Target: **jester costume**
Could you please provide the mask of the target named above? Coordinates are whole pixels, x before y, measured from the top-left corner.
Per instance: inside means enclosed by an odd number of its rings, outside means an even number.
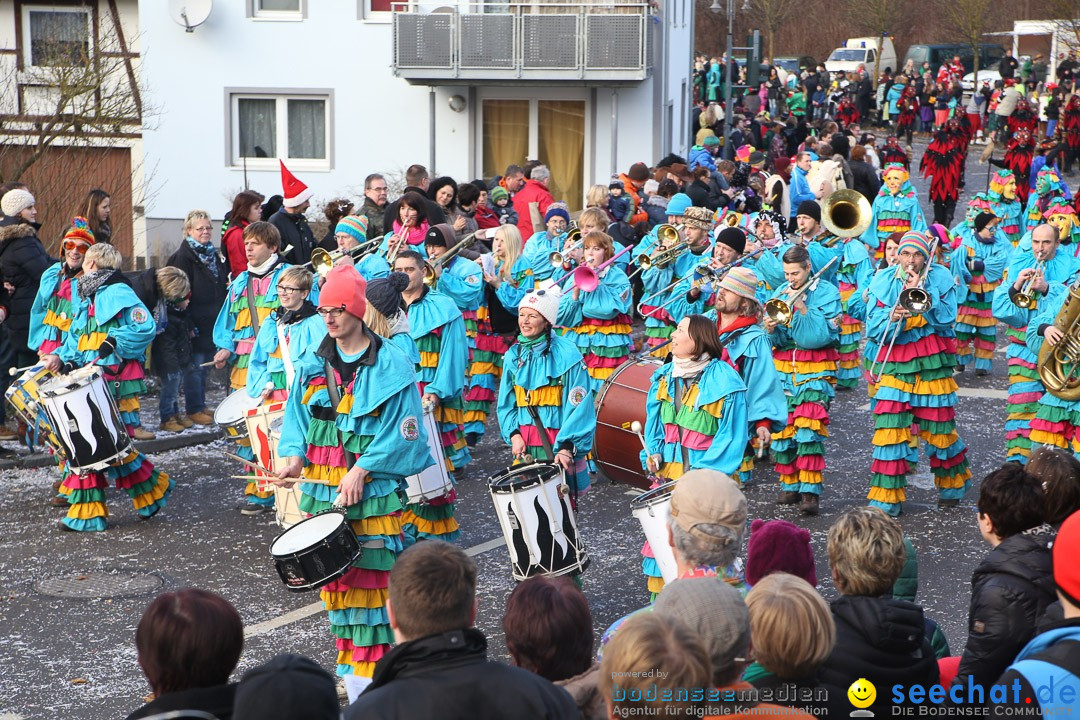
[[[1000,219],[1000,227],[1015,248],[1022,234],[1023,216],[1023,207],[1017,198],[1017,180],[1013,172],[1008,169],[998,169],[991,178],[987,196],[990,203],[991,212]]]
[[[849,96],[845,95],[843,99],[839,103],[836,114],[836,119],[842,128],[846,128],[853,124],[858,123],[860,119],[860,115],[856,106]]]
[[[1029,232],[1044,221],[1044,214],[1055,199],[1066,197],[1067,188],[1061,180],[1056,168],[1049,166],[1044,166],[1037,173],[1034,185],[1034,192],[1029,194],[1024,216],[1025,226],[1025,233]]]
[[[294,366],[301,354],[314,351],[327,333],[325,323],[316,311],[316,304],[307,299],[298,310],[288,311],[280,305],[261,327],[250,354],[246,383],[247,394],[252,398],[259,397],[268,387],[273,386],[267,402],[279,402],[286,399],[289,387],[287,367]],[[312,293],[317,303],[317,289],[313,288]]]
[[[78,300],[77,291],[77,279],[82,273],[81,268],[73,269],[63,260],[51,266],[42,274],[36,295],[31,308],[31,322],[29,330],[28,346],[40,355],[53,354],[62,346],[76,312]]]
[[[452,477],[472,460],[464,435],[464,407],[463,396],[467,350],[464,322],[456,304],[448,296],[425,287],[419,298],[407,306],[410,332],[420,354],[420,363],[415,367],[421,394],[432,393],[440,399],[434,409],[435,419],[439,428],[448,471]],[[432,538],[453,541],[460,535],[454,514],[456,491],[452,491],[442,498],[424,503],[409,503],[402,518],[404,532],[412,538]]]
[[[601,272],[596,288],[590,291],[580,290],[578,300],[573,298],[572,279],[568,279],[560,301],[557,324],[563,328],[563,335],[572,340],[583,356],[595,391],[613,373],[615,369],[629,358],[632,347],[630,336],[632,293],[626,274],[619,268],[610,265]]]
[[[773,349],[773,357],[787,400],[787,422],[783,430],[773,435],[772,448],[783,493],[821,495],[824,467],[824,442],[828,435],[828,409],[835,394],[840,318],[842,311],[840,296],[836,286],[821,281],[803,295],[807,313],[793,309],[793,318],[790,327],[779,325],[770,333]],[[772,297],[785,299],[789,283],[785,282],[772,293]]]
[[[944,127],[936,130],[920,162],[920,170],[924,178],[930,177],[929,197],[934,207],[934,222],[948,225],[952,223],[955,208],[959,195],[964,158],[957,138]]]
[[[214,344],[221,349],[229,350],[232,354],[233,367],[230,376],[230,385],[234,391],[247,387],[247,373],[251,355],[258,332],[269,319],[271,314],[281,304],[277,292],[277,283],[283,271],[290,266],[275,252],[261,267],[247,269],[235,277],[230,284],[227,296],[215,322],[213,333]],[[248,502],[269,507],[274,504],[273,490],[260,490],[255,482],[249,482],[245,488],[244,493]],[[246,438],[238,443],[237,455],[247,460],[255,460],[249,442]],[[257,317],[252,320],[252,308]]]
[[[711,245],[694,249],[702,252],[684,252],[676,257],[675,261],[663,267],[653,265],[641,273],[644,297],[655,296],[646,303],[642,303],[640,310],[645,326],[645,341],[648,348],[653,349],[667,342],[679,321],[670,313],[670,307],[660,307],[680,289],[678,285],[667,293],[657,294],[670,287],[675,280],[693,275],[695,268],[704,263],[708,263],[711,257]],[[667,348],[658,352],[659,357],[667,356]],[[682,291],[684,295],[687,288]]]
[[[1026,130],[1031,137],[1037,134],[1039,121],[1038,114],[1026,98],[1022,96],[1017,101],[1014,111],[1008,117],[1006,123],[1006,127],[1010,136],[1014,136],[1022,130]]]
[[[1026,205],[1030,191],[1029,177],[1034,155],[1034,138],[1026,128],[1020,128],[1017,132],[1010,136],[1003,159],[999,161],[991,159],[990,163],[1012,171],[1016,181],[1016,197],[1021,205]],[[1020,225],[1018,231],[1022,234],[1026,221]]]
[[[906,137],[909,146],[912,141],[912,135],[919,106],[916,90],[913,85],[907,85],[902,92],[897,102],[897,107],[899,111],[896,133],[897,137]]]
[[[1061,118],[1059,126],[1061,135],[1066,147],[1064,162],[1064,171],[1070,174],[1073,161],[1080,158],[1080,96],[1073,94],[1061,112]]]
[[[1080,460],[1080,401],[1062,399],[1047,390],[1040,398],[1034,418],[1030,422],[1030,439],[1032,446],[1047,445],[1059,448],[1071,453]],[[1037,359],[1045,341],[1042,333],[1046,326],[1054,324],[1056,318],[1069,296],[1069,286],[1062,283],[1052,283],[1044,301],[1028,325],[1026,341],[1029,350]]]
[[[883,170],[888,164],[897,164],[902,165],[905,170],[910,172],[910,159],[906,151],[900,146],[898,137],[891,135],[887,137],[885,145],[881,148],[879,155]]]
[[[861,288],[865,288],[873,274],[873,265],[865,245],[859,238],[848,238],[841,241],[843,252],[837,273],[838,288],[843,309],[839,333],[837,380],[837,389],[848,389],[857,387],[860,375],[860,361],[859,344],[863,329],[863,321],[849,313],[848,309],[852,298]]]
[[[993,317],[1007,324],[1006,337],[1009,342],[1006,352],[1008,365],[1009,383],[1007,406],[1008,413],[1005,425],[1006,449],[1006,460],[1026,464],[1031,451],[1031,425],[1045,392],[1037,370],[1037,357],[1027,345],[1027,329],[1034,316],[1039,313],[1046,299],[1035,293],[1030,293],[1035,304],[1025,309],[1016,304],[1015,280],[1022,270],[1035,267],[1039,263],[1029,247],[1025,250],[1018,248],[1013,254],[1000,286],[995,291],[993,297]],[[1042,272],[1051,287],[1059,283],[1067,283],[1080,266],[1072,256],[1057,247],[1052,256],[1043,263]]]
[[[880,508],[894,517],[901,514],[906,495],[907,475],[916,469],[918,459],[917,437],[924,438],[930,466],[939,494],[939,502],[951,505],[963,497],[970,479],[965,444],[956,433],[955,410],[957,386],[954,379],[954,343],[949,336],[956,316],[955,285],[951,271],[934,262],[923,287],[931,298],[931,308],[921,315],[904,319],[891,354],[886,359],[887,345],[869,348],[881,369],[873,407],[874,423],[872,474],[868,496],[869,504]],[[867,330],[870,337],[882,337],[888,325],[890,339],[896,325],[889,317],[904,283],[894,266],[877,271],[870,284],[867,305]],[[918,235],[924,259],[929,251],[924,236]],[[901,244],[907,244],[914,233],[909,233]]]
[[[57,352],[67,372],[92,363],[101,369],[110,392],[116,401],[121,420],[130,434],[138,424],[139,396],[146,391],[142,362],[149,344],[155,335],[155,321],[118,270],[100,269],[80,278],[77,289],[79,300],[70,328]],[[67,471],[59,491],[71,503],[67,515],[61,522],[69,529],[79,531],[102,531],[106,529],[105,489],[110,479],[128,494],[141,519],[149,518],[165,507],[174,482],[138,450],[133,450],[112,467],[79,475]],[[108,432],[105,428],[89,427],[80,431],[96,434]]]
[[[1008,239],[998,226],[990,240],[983,239],[975,231],[965,234],[959,246],[952,253],[950,268],[958,270],[967,290],[958,304],[955,331],[957,342],[957,364],[962,368],[970,363],[974,343],[975,368],[979,376],[991,372],[993,355],[996,345],[997,322],[991,314],[992,294],[1000,284],[1012,250]]]
[[[306,466],[304,476],[320,483],[300,481],[300,510],[308,515],[330,510],[338,496],[338,487],[353,462],[366,470],[361,501],[343,508],[364,552],[341,577],[322,587],[319,594],[329,614],[331,632],[336,636],[337,674],[370,676],[377,661],[389,650],[394,638],[385,609],[389,571],[403,547],[401,490],[406,476],[419,473],[432,464],[421,416],[422,411],[411,364],[403,352],[365,328],[370,346],[357,356],[343,356],[332,337],[326,337],[315,351],[300,357],[285,415],[278,452],[284,457],[302,457]],[[333,407],[327,383],[328,365],[341,400]]]
[[[892,191],[886,183],[882,185],[872,205],[873,215],[871,223],[861,237],[863,241],[874,254],[874,259],[879,260],[883,257],[885,242],[888,236],[894,232],[925,231],[926,223],[913,186],[909,182],[907,169],[895,163],[890,163],[884,166],[884,176],[887,184],[891,175],[899,180],[899,186]]]

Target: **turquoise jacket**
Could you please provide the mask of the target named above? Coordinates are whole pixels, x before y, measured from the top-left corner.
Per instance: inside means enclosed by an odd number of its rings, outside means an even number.
[[[443,268],[436,287],[440,293],[451,298],[462,312],[470,311],[475,312],[479,307],[483,299],[484,289],[483,272],[481,266],[475,261],[458,256],[451,259]]]
[[[79,303],[69,331],[57,353],[62,361],[84,365],[92,363],[105,366],[119,365],[124,360],[143,360],[148,346],[156,334],[156,324],[150,312],[140,300],[130,286],[121,281],[104,285],[99,288],[91,300]],[[92,343],[95,347],[79,350],[79,339],[85,336],[89,337],[94,333],[102,333],[115,341],[115,352],[99,360],[97,343]]]
[[[275,389],[282,390],[288,389],[284,360],[280,357],[271,356],[279,349],[278,323],[272,315],[261,327],[250,356],[246,381],[247,394],[253,398],[258,397],[270,382]],[[288,351],[294,369],[302,354],[314,352],[327,334],[326,324],[320,315],[313,313],[299,321],[283,326],[282,331],[288,343]]]
[[[908,344],[932,334],[952,336],[957,311],[956,288],[953,276],[949,269],[935,262],[930,269],[924,288],[931,298],[931,308],[921,316],[928,322],[920,327],[901,330],[896,341],[897,345]],[[867,338],[880,338],[889,322],[889,316],[903,287],[903,281],[896,277],[897,272],[896,265],[878,271],[871,280],[867,302]]]
[[[779,349],[788,349],[794,347],[803,350],[811,350],[834,346],[839,340],[839,318],[842,311],[839,293],[835,285],[818,281],[816,288],[810,290],[803,296],[807,309],[805,314],[794,309],[792,322],[790,327],[778,325],[770,335],[773,347]],[[790,284],[785,282],[772,293],[770,299],[774,298],[787,299],[785,293]]]
[[[50,301],[62,283],[64,260],[50,266],[42,275],[40,279],[38,289],[31,307],[28,347],[32,350],[36,351],[59,330],[56,327],[44,324]],[[77,277],[70,280],[71,308],[69,319],[73,319],[78,312],[78,306],[82,302],[77,292]]]
[[[449,297],[437,291],[425,290],[421,298],[408,306],[409,331],[422,357],[417,368],[418,381],[426,384],[424,392],[431,393],[444,400],[460,396],[464,388],[466,367],[468,359],[468,347],[463,317],[455,302]]]
[[[629,315],[631,311],[632,295],[630,284],[626,274],[617,267],[610,266],[603,272],[595,291],[580,291],[578,300],[574,300],[571,279],[567,279],[560,302],[557,325],[569,328],[573,328],[582,324],[586,318],[603,319],[612,319],[621,314]]]
[[[512,283],[503,280],[494,292],[505,309],[509,311],[516,311],[522,299],[535,288],[536,277],[528,261],[522,256],[516,260],[511,271],[511,275],[517,284],[516,288]]]
[[[235,310],[233,306],[237,305],[242,309],[246,309],[246,304],[240,305],[241,299],[246,290],[249,273],[245,270],[235,277],[229,285],[227,296],[215,322],[213,333],[213,340],[216,347],[234,352],[238,341],[242,339],[241,335],[254,340],[254,330],[252,325],[242,329],[238,333],[235,326],[239,310]],[[284,262],[278,262],[268,273],[272,278],[267,292],[253,300],[257,309],[261,307],[276,307],[281,304],[276,290],[281,274],[291,266]]]
[[[885,241],[889,234],[907,224],[910,230],[924,233],[927,229],[926,220],[914,190],[909,181],[905,181],[896,195],[890,194],[888,187],[883,184],[872,204],[873,220],[861,237],[871,252],[876,253],[884,248]]]
[[[391,270],[389,265],[383,257],[376,253],[369,253],[355,264],[355,268],[365,281],[387,277]]]

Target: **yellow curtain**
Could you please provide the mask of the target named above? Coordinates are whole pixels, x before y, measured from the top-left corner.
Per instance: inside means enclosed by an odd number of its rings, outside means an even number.
[[[538,104],[538,159],[550,169],[551,177],[548,188],[555,199],[565,201],[572,212],[582,210],[584,190],[583,156],[585,127],[585,101],[566,101],[540,100]]]
[[[528,154],[529,136],[529,100],[483,100],[483,174],[485,178],[502,175],[508,165],[513,164],[523,165]]]

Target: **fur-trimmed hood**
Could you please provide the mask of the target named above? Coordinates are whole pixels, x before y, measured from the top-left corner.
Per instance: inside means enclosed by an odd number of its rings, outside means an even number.
[[[0,224],[0,243],[19,238],[28,237],[36,237],[37,230],[33,224],[13,218],[5,218]]]

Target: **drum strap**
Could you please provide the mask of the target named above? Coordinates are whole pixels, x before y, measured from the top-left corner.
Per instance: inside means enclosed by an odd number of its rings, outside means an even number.
[[[286,389],[291,389],[295,373],[290,350],[284,330],[280,323],[275,322],[276,330],[279,343],[279,349],[282,359],[286,376]]]
[[[547,454],[549,462],[554,462],[555,456],[546,428],[543,423],[536,408],[528,404],[527,409],[540,436],[542,446]]]
[[[673,378],[675,383],[675,391],[672,395],[674,403],[676,418],[682,410],[682,396],[687,388],[687,384],[679,378]],[[680,431],[680,447],[682,459],[682,467],[683,473],[689,472],[690,466],[688,451],[683,441],[683,436],[681,428]]]
[[[341,400],[340,389],[337,382],[337,376],[329,360],[324,360],[324,368],[327,386],[327,390],[331,403],[331,408],[334,414],[335,422],[338,413],[337,410]],[[344,445],[340,429],[337,428],[338,442],[342,447],[344,451],[346,460],[346,470],[350,470],[356,464],[356,455],[344,448]]]
[[[249,310],[251,325],[254,331],[254,335],[257,339],[260,329],[260,320],[257,312],[255,300],[255,284],[254,279],[249,273],[247,278],[246,287],[246,300]]]

